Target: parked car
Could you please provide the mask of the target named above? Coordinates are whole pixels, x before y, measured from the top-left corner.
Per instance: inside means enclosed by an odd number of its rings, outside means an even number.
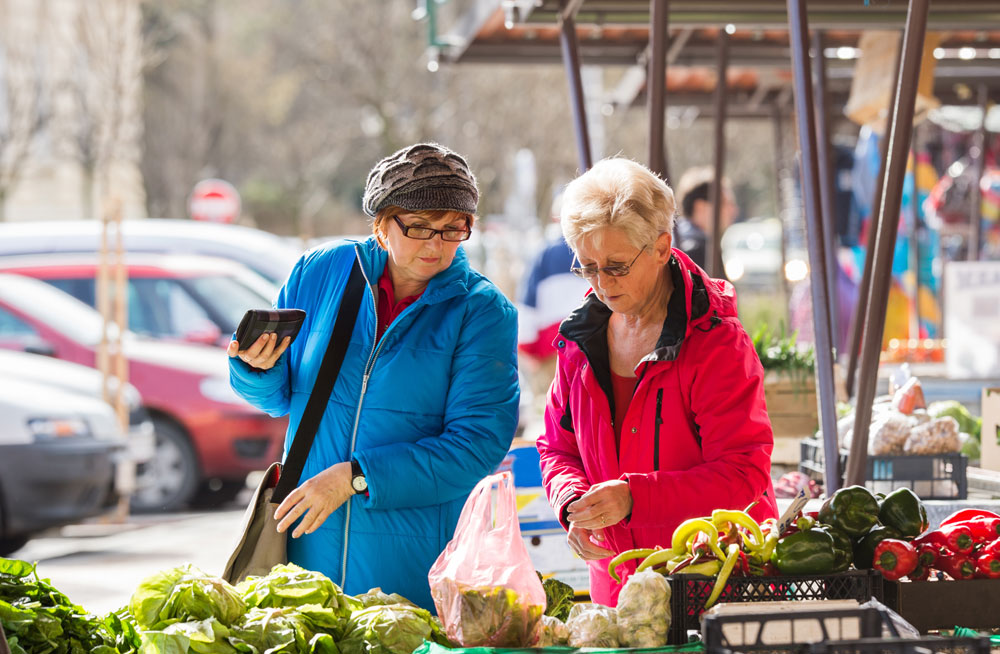
[[[0,378],[7,380],[20,380],[44,385],[99,400],[104,401],[102,374],[93,368],[36,354],[0,349]],[[155,438],[152,420],[143,405],[140,393],[131,383],[126,383],[123,393],[129,416],[129,425],[125,448],[121,455],[136,464],[146,464],[152,457],[155,450]],[[116,387],[112,385],[110,391],[115,391]]]
[[[156,432],[156,455],[138,471],[140,489],[132,498],[133,507],[144,510],[177,509],[192,500],[224,501],[243,489],[247,473],[265,468],[280,455],[288,418],[272,419],[237,396],[229,387],[227,355],[221,348],[148,340],[127,332],[123,336],[123,349],[128,361],[128,380],[139,390]],[[0,348],[41,353],[95,368],[96,352],[104,326],[99,314],[85,304],[43,282],[22,276],[0,274]]]
[[[217,258],[182,255],[160,255],[129,253],[125,261],[127,269],[129,329],[137,334],[154,338],[197,343],[227,345],[247,308],[269,308],[278,292],[278,286],[238,263]],[[52,254],[0,257],[0,272],[24,275],[45,281],[91,306],[96,307],[96,280],[99,264],[97,254],[58,253]]]
[[[33,534],[48,528],[71,523],[103,513],[113,498],[114,460],[125,445],[125,440],[110,406],[105,402],[43,384],[2,376],[0,380],[0,555],[6,555],[22,547]]]
[[[186,220],[141,219],[122,222],[123,245],[127,252],[192,254],[210,256],[237,261],[276,284],[283,283],[303,250],[284,239],[268,232],[247,227]],[[93,253],[99,250],[101,225],[99,221],[75,220],[71,221],[53,221],[0,223],[0,256],[57,252]]]
[[[763,292],[772,292],[780,289],[786,280],[791,283],[799,282],[808,275],[808,255],[802,248],[789,245],[786,249],[784,267],[782,259],[782,224],[778,218],[756,218],[732,224],[724,233],[721,240],[722,257],[727,278],[738,287]]]

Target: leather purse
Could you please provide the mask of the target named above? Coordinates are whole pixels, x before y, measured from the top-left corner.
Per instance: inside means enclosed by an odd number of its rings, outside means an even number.
[[[234,585],[248,576],[264,576],[276,565],[287,562],[287,534],[278,532],[274,514],[277,507],[297,485],[347,350],[366,284],[356,259],[343,295],[329,343],[320,366],[316,381],[284,463],[272,463],[261,480],[244,515],[239,539],[222,573],[221,577]]]
[[[301,328],[306,315],[305,311],[298,309],[251,309],[245,313],[236,331],[235,337],[241,349],[247,349],[264,333],[273,332],[277,334],[276,344],[280,344],[285,337],[291,337],[292,342]]]

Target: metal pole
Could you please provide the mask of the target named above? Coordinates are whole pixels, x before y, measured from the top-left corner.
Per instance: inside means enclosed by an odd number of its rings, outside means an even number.
[[[830,143],[829,103],[823,33],[817,29],[813,36],[813,59],[815,90],[818,168],[822,214],[824,265],[826,272],[827,292],[830,299],[829,310],[830,329],[835,352],[840,350],[837,291],[837,263],[835,242],[836,236],[836,223],[834,209],[834,195],[832,165],[833,155]]]
[[[782,228],[782,240],[780,274],[785,299],[789,298],[791,291],[789,282],[785,272],[787,261],[788,239],[788,231],[785,224],[786,218],[785,212],[789,209],[784,205],[784,196],[782,187],[785,176],[785,152],[781,108],[776,104],[772,104],[772,127],[774,139],[776,207]],[[788,317],[787,312],[785,318],[787,322]]]
[[[575,22],[571,16],[565,16],[562,21],[560,39],[562,56],[569,83],[571,104],[578,155],[579,164],[582,172],[588,170],[592,165],[592,160],[589,136],[587,126],[585,105]]]
[[[892,259],[898,227],[904,177],[912,134],[913,117],[929,6],[929,0],[910,0],[906,27],[903,38],[901,70],[897,83],[898,88],[890,122],[887,169],[878,216],[879,225],[873,263],[872,284],[863,336],[853,438],[847,464],[846,481],[848,485],[865,484],[868,438],[890,284]]]
[[[882,202],[883,185],[885,180],[888,154],[888,129],[891,116],[887,116],[886,131],[880,140],[879,165],[867,235],[866,250],[861,282],[858,288],[858,298],[851,321],[851,327],[848,366],[846,373],[846,389],[849,397],[854,397],[855,381],[862,334],[866,322],[872,275],[872,266],[878,230],[878,212]],[[898,87],[896,83],[899,78],[902,53],[902,38],[899,45],[892,80],[888,109],[890,114],[896,103]]]
[[[813,322],[815,331],[817,384],[821,431],[824,442],[825,470],[825,487],[828,495],[840,487],[838,438],[836,424],[833,366],[826,273],[823,263],[822,223],[819,190],[820,186],[817,162],[816,135],[812,83],[808,59],[809,44],[805,0],[787,0],[790,42],[792,55],[795,103],[800,150],[803,204],[806,217],[807,237],[811,268],[810,282],[812,294]]]
[[[706,244],[706,255],[705,260],[710,277],[721,278],[724,274],[723,269],[720,244],[722,227],[721,222],[722,205],[724,200],[723,183],[725,160],[725,138],[728,55],[728,33],[721,28],[718,35],[717,52],[717,84],[715,94],[714,134],[715,138],[714,169],[714,180],[711,195],[713,213],[712,222],[712,229]]]
[[[666,179],[665,120],[666,69],[668,29],[668,0],[650,0],[650,31],[651,53],[647,68],[647,78],[648,82],[647,103],[649,115],[649,155],[648,159],[651,171]]]
[[[986,116],[988,108],[988,89],[984,82],[979,87],[979,103],[982,114],[982,121],[975,138],[975,148],[979,152],[974,163],[975,181],[972,191],[971,229],[970,240],[967,250],[967,261],[977,261],[980,257],[982,217],[981,212],[982,195],[981,188],[981,183],[984,172],[986,155],[986,148],[988,144],[986,125]]]

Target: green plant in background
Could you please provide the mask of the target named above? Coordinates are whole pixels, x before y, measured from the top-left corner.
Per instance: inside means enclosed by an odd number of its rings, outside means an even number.
[[[796,344],[797,331],[788,336],[784,323],[780,322],[778,332],[773,331],[767,323],[760,324],[752,334],[752,342],[765,371],[775,371],[787,373],[793,377],[803,377],[813,372],[815,363],[814,350],[812,346],[803,347]]]

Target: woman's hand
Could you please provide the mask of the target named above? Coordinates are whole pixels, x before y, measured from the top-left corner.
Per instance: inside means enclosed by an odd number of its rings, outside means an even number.
[[[582,528],[590,530],[598,530],[616,524],[631,514],[633,503],[627,481],[611,480],[593,485],[587,492],[578,499],[568,505],[567,510],[567,518],[570,523]]]
[[[352,471],[350,462],[336,464],[303,483],[286,497],[275,512],[275,519],[280,521],[276,530],[283,534],[301,515],[306,514],[292,534],[293,538],[312,533],[335,511],[355,493],[351,485]]]
[[[579,557],[585,560],[598,560],[614,556],[615,552],[605,549],[594,542],[604,542],[604,537],[602,532],[583,528],[575,524],[571,524],[567,537],[567,540],[570,547]]]
[[[233,339],[226,350],[229,357],[238,357],[246,363],[258,369],[266,370],[272,368],[278,359],[284,352],[290,343],[290,337],[285,337],[280,345],[276,347],[276,332],[263,333],[247,350],[239,350],[239,343]]]

